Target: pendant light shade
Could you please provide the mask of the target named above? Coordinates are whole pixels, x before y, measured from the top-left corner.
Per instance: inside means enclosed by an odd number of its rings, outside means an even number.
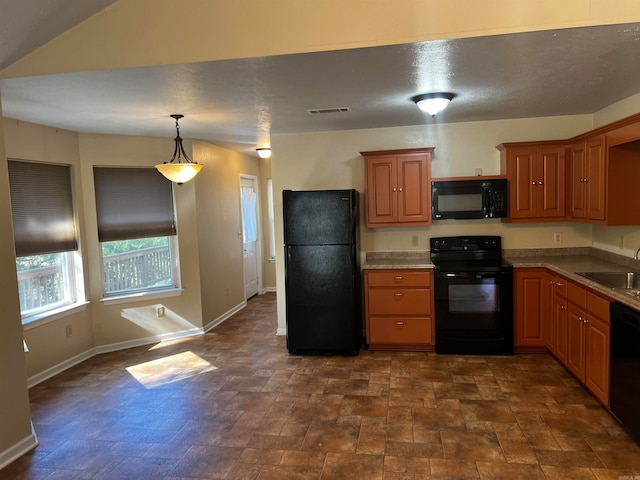
[[[424,94],[413,97],[412,99],[421,110],[433,116],[445,109],[453,98],[455,96],[450,93],[427,93],[429,94]]]
[[[258,154],[259,157],[263,159],[266,159],[271,157],[271,149],[267,147],[263,147],[265,148],[257,148],[256,150]]]
[[[184,150],[179,131],[179,119],[184,117],[180,114],[172,114],[171,117],[175,119],[177,135],[174,140],[175,144],[174,152],[171,160],[155,166],[158,171],[169,180],[180,185],[193,179],[202,168],[202,166],[196,162],[191,161]]]

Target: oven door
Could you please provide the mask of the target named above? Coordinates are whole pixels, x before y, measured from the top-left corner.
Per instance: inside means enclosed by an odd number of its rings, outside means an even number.
[[[457,272],[436,271],[434,286],[435,311],[436,353],[455,353],[510,354],[513,350],[513,272],[511,268],[498,271],[488,272],[477,271]]]

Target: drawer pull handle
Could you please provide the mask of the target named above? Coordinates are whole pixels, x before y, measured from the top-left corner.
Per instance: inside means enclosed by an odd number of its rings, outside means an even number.
[[[401,293],[395,293],[394,296],[398,299],[402,298],[403,296],[403,294]]]
[[[398,321],[397,320],[396,325],[400,326],[404,326],[404,322],[402,321]]]
[[[395,276],[394,279],[397,282],[401,282],[403,280],[403,276]]]

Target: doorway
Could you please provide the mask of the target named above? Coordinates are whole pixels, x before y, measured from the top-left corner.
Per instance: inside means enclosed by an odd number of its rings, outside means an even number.
[[[260,233],[259,211],[258,178],[255,176],[242,174],[240,178],[240,190],[242,222],[243,260],[243,264],[245,299],[247,300],[260,292],[261,286],[260,276],[262,260],[261,259],[261,231]]]

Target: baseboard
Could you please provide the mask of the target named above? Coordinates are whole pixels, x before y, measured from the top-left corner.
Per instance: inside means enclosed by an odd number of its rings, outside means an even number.
[[[264,287],[262,290],[262,294],[267,293],[273,293],[277,292],[277,291],[276,287]]]
[[[195,327],[189,329],[163,334],[137,339],[105,345],[99,346],[95,348],[96,354],[107,353],[132,348],[154,344],[165,341],[170,341],[195,336],[202,335],[204,332],[203,328]]]
[[[38,442],[33,425],[31,422],[31,433],[25,438],[8,449],[3,452],[0,452],[0,470],[31,450],[38,446]]]
[[[28,378],[27,383],[28,389],[74,366],[96,355],[96,348],[92,348],[66,360],[43,371]]]
[[[248,305],[245,299],[243,302],[229,310],[222,315],[218,317],[204,326],[204,333],[208,332],[212,329],[218,325],[222,323],[236,313],[240,311]]]
[[[286,328],[278,328],[276,332],[277,337],[278,336],[282,336],[286,335]]]
[[[200,335],[209,331],[229,318],[236,313],[243,309],[247,304],[246,300],[209,323],[203,328],[196,327],[185,330],[136,339],[105,345],[98,346],[81,353],[28,378],[27,383],[28,389],[98,354],[107,353],[137,347],[155,344],[160,342],[180,339]]]

